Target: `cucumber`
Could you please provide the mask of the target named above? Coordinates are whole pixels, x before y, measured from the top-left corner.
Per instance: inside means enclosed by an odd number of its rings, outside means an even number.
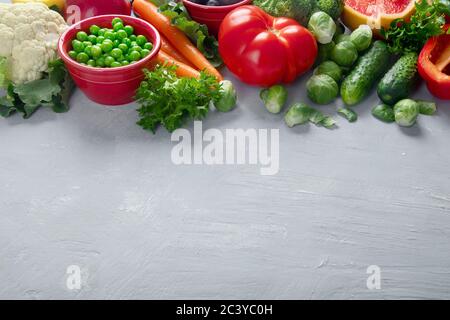
[[[370,92],[370,91],[379,79],[385,74],[389,67],[390,55],[386,44],[381,41],[375,41],[371,48],[361,57],[359,59],[353,69],[343,82],[341,88],[341,95],[343,100],[346,105],[355,105],[362,101]]]
[[[402,56],[388,72],[383,78],[378,85],[378,90],[377,90],[379,98],[385,103],[392,106],[402,99],[408,98],[418,80],[418,71],[417,67],[418,55],[417,53],[409,53]]]

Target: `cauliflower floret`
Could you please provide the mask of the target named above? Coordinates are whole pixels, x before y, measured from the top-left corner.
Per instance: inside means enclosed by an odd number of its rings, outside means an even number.
[[[47,71],[49,62],[57,57],[57,46],[59,37],[66,30],[67,25],[61,15],[41,3],[11,4],[0,4],[0,57],[7,57],[8,63],[7,69],[10,80],[16,84],[21,84],[30,81],[36,80],[42,77],[43,72]]]
[[[46,71],[48,67],[48,61],[55,57],[48,55],[47,50],[40,41],[33,39],[35,40],[26,40],[15,46],[12,52],[12,58],[10,62],[10,78],[16,83],[23,83],[41,78],[42,72]]]
[[[0,23],[0,57],[7,57],[11,54],[13,47],[14,37],[15,37],[13,29],[7,26]]]

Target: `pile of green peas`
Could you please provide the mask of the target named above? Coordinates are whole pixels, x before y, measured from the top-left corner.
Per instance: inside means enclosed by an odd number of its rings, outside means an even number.
[[[72,40],[72,49],[68,53],[71,58],[82,64],[93,67],[106,68],[112,68],[125,66],[138,61],[149,55],[153,48],[153,44],[143,35],[135,35],[133,26],[125,25],[122,19],[117,17],[112,20],[112,29],[108,28],[102,28],[96,25],[92,25],[89,29],[89,34],[83,31],[79,31],[76,35],[76,39]]]

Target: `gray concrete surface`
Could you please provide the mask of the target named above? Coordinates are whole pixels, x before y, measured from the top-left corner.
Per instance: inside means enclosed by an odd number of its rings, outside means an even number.
[[[261,176],[257,166],[175,166],[170,159],[173,142],[163,129],[153,136],[136,126],[136,105],[108,108],[91,103],[79,90],[73,95],[71,112],[58,115],[42,109],[27,121],[18,116],[0,120],[0,299],[111,299],[369,299],[450,298],[450,103],[439,101],[439,113],[433,117],[421,117],[416,127],[404,129],[377,121],[370,114],[370,109],[377,101],[375,94],[357,108],[361,120],[351,125],[339,117],[339,128],[332,131],[308,125],[291,129],[286,128],[280,116],[268,114],[258,101],[258,90],[237,83],[240,99],[238,109],[228,114],[212,113],[203,124],[204,128],[280,128],[280,172],[274,176]],[[378,265],[381,271],[381,290],[369,290],[366,285],[369,265]],[[72,265],[80,266],[82,283],[80,290],[71,290],[67,285],[67,268]],[[290,101],[305,101],[304,78],[290,87]],[[424,86],[413,96],[431,99]],[[336,106],[320,107],[323,111],[332,112]]]

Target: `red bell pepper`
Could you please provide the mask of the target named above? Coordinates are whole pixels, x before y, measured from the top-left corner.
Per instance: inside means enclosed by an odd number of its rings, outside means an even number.
[[[422,50],[419,57],[418,66],[419,72],[423,79],[425,80],[430,91],[433,95],[441,99],[450,100],[450,34],[444,34],[439,36],[429,39]],[[445,31],[449,30],[450,24],[445,26]]]
[[[228,14],[222,22],[219,34],[219,47],[220,53],[227,67],[239,78],[247,84],[267,87],[279,83],[288,83],[294,81],[297,77],[310,69],[314,64],[318,51],[317,43],[311,32],[292,19],[286,18],[274,18],[256,6],[241,6]]]

